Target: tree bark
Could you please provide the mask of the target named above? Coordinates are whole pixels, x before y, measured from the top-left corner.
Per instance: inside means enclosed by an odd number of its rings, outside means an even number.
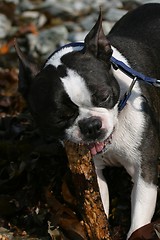
[[[85,146],[81,145],[77,145],[73,143],[67,142],[65,144],[66,151],[68,158],[69,163],[69,167],[72,173],[73,181],[77,202],[77,207],[80,213],[85,225],[87,234],[88,235],[88,239],[93,240],[101,240],[99,239],[112,240],[109,232],[109,226],[108,222],[107,217],[104,211],[100,195],[97,181],[97,177],[95,171],[94,163],[93,163],[91,155],[89,151]]]

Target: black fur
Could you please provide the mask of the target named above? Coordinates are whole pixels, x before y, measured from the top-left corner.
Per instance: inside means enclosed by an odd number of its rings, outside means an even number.
[[[113,46],[114,46],[126,57],[132,68],[148,76],[160,79],[160,4],[146,4],[132,11],[127,14],[119,21],[115,25],[110,32],[107,37],[110,41]],[[143,159],[142,168],[142,175],[146,181],[151,182],[157,183],[157,160],[160,155],[160,143],[159,145],[160,137],[160,89],[143,83],[140,83],[142,94],[144,96],[144,109],[146,117],[146,130],[144,134],[141,149]]]

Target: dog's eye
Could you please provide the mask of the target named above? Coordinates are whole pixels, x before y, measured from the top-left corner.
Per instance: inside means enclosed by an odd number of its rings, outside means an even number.
[[[59,124],[63,124],[68,123],[73,120],[74,122],[74,120],[77,116],[77,113],[75,112],[71,113],[67,113],[63,112],[64,113],[60,115],[59,118],[56,123]]]
[[[107,96],[102,99],[101,100],[102,103],[108,102],[110,99],[110,95]]]
[[[62,117],[65,118],[67,120],[72,119],[70,118],[74,118],[75,114],[76,113],[69,113],[71,114],[66,114]]]
[[[102,106],[110,101],[111,96],[109,95],[105,96],[104,98],[100,99],[99,104],[99,106]]]
[[[111,98],[111,95],[109,94],[104,94],[106,93],[102,94],[101,92],[97,92],[99,93],[93,95],[92,98],[93,104],[95,104],[95,106],[103,107],[107,107],[105,106],[110,102]]]

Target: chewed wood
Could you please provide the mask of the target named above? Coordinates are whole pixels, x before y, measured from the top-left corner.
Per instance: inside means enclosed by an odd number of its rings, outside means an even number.
[[[66,151],[68,158],[69,163],[69,167],[72,173],[74,187],[76,195],[78,206],[78,210],[81,216],[85,226],[88,237],[88,239],[93,240],[101,240],[99,239],[112,240],[108,228],[109,224],[103,208],[99,191],[96,174],[93,161],[90,153],[88,149],[83,145],[66,142],[65,145]]]

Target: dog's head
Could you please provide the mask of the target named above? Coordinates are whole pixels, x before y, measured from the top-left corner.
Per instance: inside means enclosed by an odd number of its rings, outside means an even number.
[[[95,25],[85,38],[84,47],[66,47],[61,49],[52,55],[46,62],[42,69],[38,70],[35,64],[28,61],[19,48],[17,42],[15,45],[16,50],[20,60],[19,77],[19,89],[28,102],[31,111],[40,129],[45,136],[51,136],[57,139],[63,139],[65,138],[77,143],[82,142],[90,146],[92,154],[99,152],[104,148],[105,143],[109,141],[115,126],[117,119],[117,105],[119,98],[119,86],[111,72],[110,58],[112,54],[112,50],[110,45],[104,34],[102,27],[102,17],[101,13]]]

